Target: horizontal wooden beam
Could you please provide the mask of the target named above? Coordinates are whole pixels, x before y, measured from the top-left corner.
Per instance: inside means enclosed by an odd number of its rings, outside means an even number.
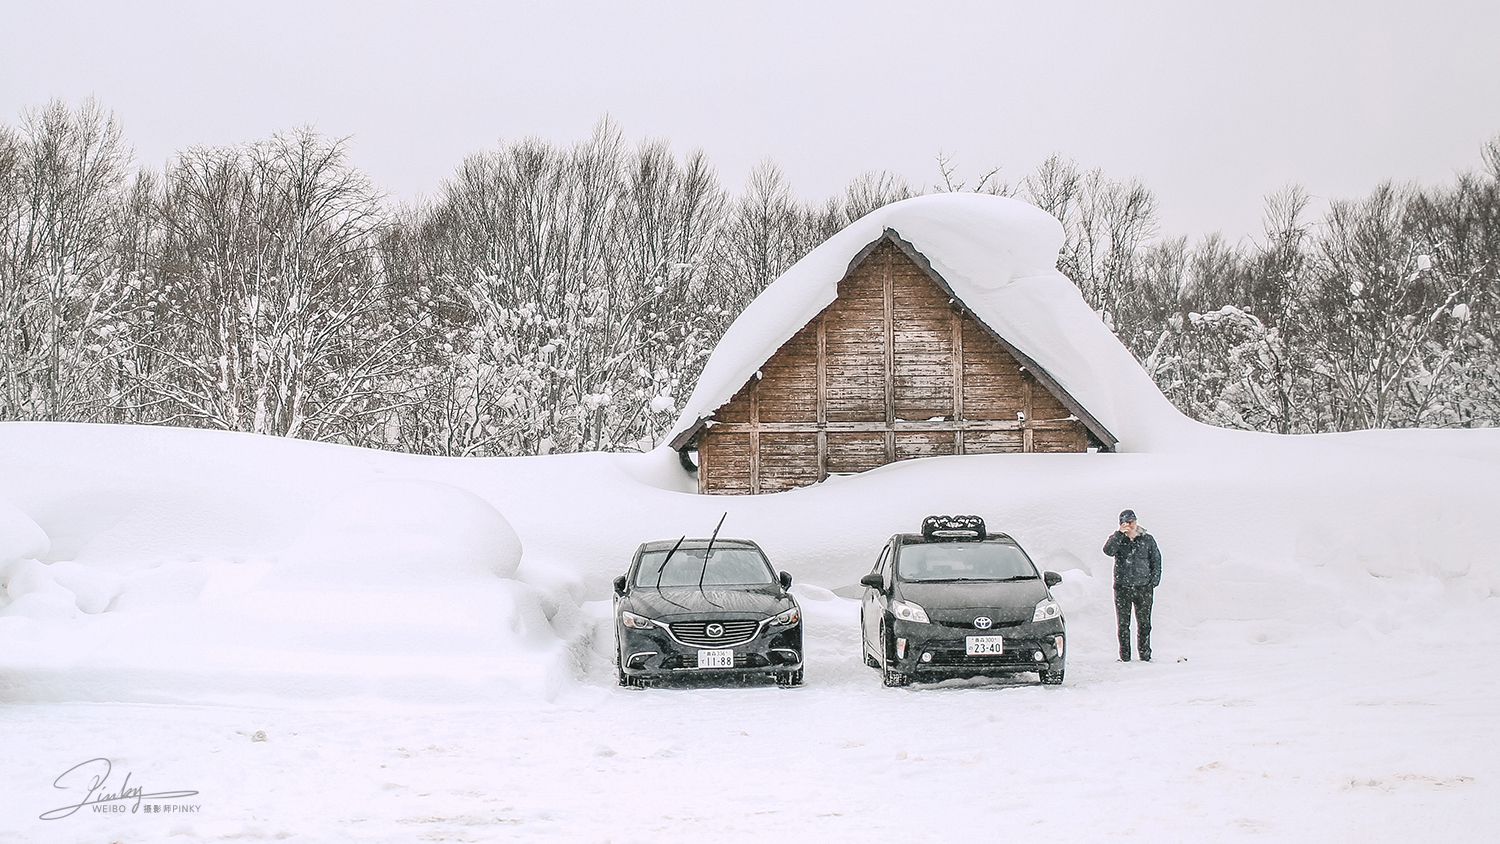
[[[834,433],[863,432],[940,432],[961,431],[972,432],[1038,430],[1067,430],[1079,423],[1075,418],[1064,419],[1032,420],[1028,422],[1000,420],[996,421],[976,420],[936,421],[852,422],[829,421],[825,423],[805,422],[717,423],[711,426],[714,433],[734,433],[756,431],[763,433],[816,433],[820,431]]]

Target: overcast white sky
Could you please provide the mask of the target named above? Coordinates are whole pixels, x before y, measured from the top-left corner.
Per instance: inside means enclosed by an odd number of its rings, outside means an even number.
[[[680,152],[701,146],[732,190],[764,156],[778,162],[801,197],[820,200],[868,169],[890,169],[920,184],[936,180],[935,154],[946,150],[970,178],[995,165],[1013,182],[1054,150],[1118,178],[1138,177],[1160,197],[1164,233],[1257,234],[1264,195],[1294,180],[1322,198],[1360,196],[1385,177],[1434,183],[1479,166],[1479,145],[1500,131],[1500,2],[1232,2],[659,2],[48,2],[0,0],[0,121],[16,125],[22,109],[58,96],[74,103],[91,94],[119,116],[142,164],[158,167],[187,145],[251,141],[304,123],[352,140],[354,162],[399,198],[432,195],[465,154],[532,134],[563,143],[582,139],[605,112],[613,116],[630,139],[665,138]]]

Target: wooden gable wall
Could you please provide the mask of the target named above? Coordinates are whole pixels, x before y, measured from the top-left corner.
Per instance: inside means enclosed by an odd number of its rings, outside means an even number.
[[[700,492],[727,494],[767,493],[810,485],[834,473],[860,472],[903,459],[940,455],[1015,452],[1082,452],[1090,446],[1089,431],[1064,403],[972,316],[950,302],[950,294],[887,237],[839,284],[836,300],[765,361],[758,374],[711,417],[712,422],[697,436]]]

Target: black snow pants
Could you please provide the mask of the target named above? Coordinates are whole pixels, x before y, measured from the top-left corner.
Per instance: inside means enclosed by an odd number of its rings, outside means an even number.
[[[1132,608],[1134,608],[1137,631],[1137,650],[1141,659],[1148,661],[1152,658],[1150,641],[1153,588],[1149,586],[1116,587],[1115,594],[1120,659],[1128,662],[1131,658],[1130,624]]]

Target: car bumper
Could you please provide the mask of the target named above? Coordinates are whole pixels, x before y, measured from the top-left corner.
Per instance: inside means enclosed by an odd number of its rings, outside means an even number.
[[[699,668],[699,650],[710,650],[679,643],[663,630],[617,630],[621,672],[629,677],[724,676],[728,677],[769,676],[803,669],[802,626],[798,624],[786,629],[769,629],[749,641],[725,649],[733,651],[733,668]]]
[[[1003,675],[1031,672],[1057,672],[1062,668],[1066,653],[1065,629],[1060,621],[1053,620],[994,631],[967,630],[936,625],[896,621],[887,659],[890,668],[909,677],[954,677]],[[1000,654],[971,655],[967,653],[967,637],[977,635],[1002,636],[1003,647]]]

